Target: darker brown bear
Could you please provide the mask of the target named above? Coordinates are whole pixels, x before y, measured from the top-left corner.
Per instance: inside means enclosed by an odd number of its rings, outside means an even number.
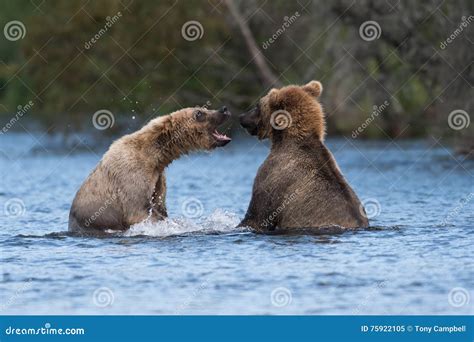
[[[336,162],[324,143],[325,125],[323,110],[318,100],[322,90],[321,82],[313,81],[303,86],[292,85],[279,89],[273,89],[259,101],[256,107],[240,117],[241,124],[250,134],[255,135],[260,139],[271,139],[271,153],[260,167],[254,182],[252,197],[246,214],[240,226],[247,226],[261,232],[329,227],[355,228],[369,226],[365,211],[356,195],[342,175]]]
[[[154,119],[138,131],[123,137],[114,142],[76,194],[69,214],[69,230],[94,233],[106,230],[124,230],[146,219],[157,221],[167,216],[165,201],[166,192],[165,169],[172,161],[189,152],[201,149],[207,150],[226,145],[231,139],[217,132],[217,129],[230,115],[225,106],[219,110],[209,110],[205,108],[186,108],[165,116]]]

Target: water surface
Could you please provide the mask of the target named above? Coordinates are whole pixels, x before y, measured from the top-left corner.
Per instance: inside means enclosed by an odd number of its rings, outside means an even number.
[[[77,142],[65,148],[43,136],[8,133],[0,136],[0,259],[0,314],[462,314],[473,313],[474,262],[472,257],[474,240],[473,223],[474,163],[452,155],[448,149],[436,142],[364,142],[342,139],[327,142],[344,174],[360,198],[372,206],[371,229],[340,234],[272,236],[258,235],[235,227],[246,211],[255,174],[268,152],[268,146],[253,139],[239,140],[213,153],[193,154],[174,162],[167,171],[169,220],[153,225],[141,223],[122,236],[99,238],[76,237],[65,234],[70,204],[77,189],[101,157],[101,151]]]

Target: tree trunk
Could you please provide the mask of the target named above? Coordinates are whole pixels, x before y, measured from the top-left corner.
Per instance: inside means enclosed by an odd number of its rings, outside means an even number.
[[[265,87],[269,87],[280,86],[281,84],[276,76],[272,71],[268,65],[263,55],[258,47],[251,31],[247,23],[237,8],[233,0],[224,0],[226,5],[237,23],[242,34],[250,54],[255,65],[257,69],[259,76]]]

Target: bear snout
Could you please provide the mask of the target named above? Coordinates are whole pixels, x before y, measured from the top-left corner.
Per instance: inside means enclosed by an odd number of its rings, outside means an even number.
[[[224,106],[220,108],[219,111],[219,112],[223,114],[228,115],[230,116],[231,114],[228,110],[226,106]]]
[[[256,111],[252,110],[251,111],[241,114],[240,113],[239,119],[240,125],[248,131],[251,135],[255,135],[257,127],[257,125],[255,116],[255,112]]]
[[[225,122],[231,117],[231,112],[226,108],[228,107],[224,106],[215,112],[214,119],[214,124],[218,126],[219,126]]]

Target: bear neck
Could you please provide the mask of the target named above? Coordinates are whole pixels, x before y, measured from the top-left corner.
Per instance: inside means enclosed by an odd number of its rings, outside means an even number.
[[[286,149],[292,146],[296,147],[307,146],[312,146],[316,149],[318,149],[325,146],[323,141],[320,137],[318,132],[310,131],[303,134],[286,134],[282,130],[271,136],[271,150]]]
[[[159,139],[157,146],[159,153],[159,165],[165,165],[165,167],[172,163],[175,160],[193,151],[197,150],[196,146],[190,143],[189,139],[185,139],[174,136]]]
[[[141,130],[132,135],[132,139],[135,143],[136,148],[143,150],[147,156],[153,155],[155,158],[154,162],[160,171],[164,170],[170,164],[181,156],[197,149],[185,127],[180,127],[176,124],[171,122],[170,116],[168,116],[144,126]]]

